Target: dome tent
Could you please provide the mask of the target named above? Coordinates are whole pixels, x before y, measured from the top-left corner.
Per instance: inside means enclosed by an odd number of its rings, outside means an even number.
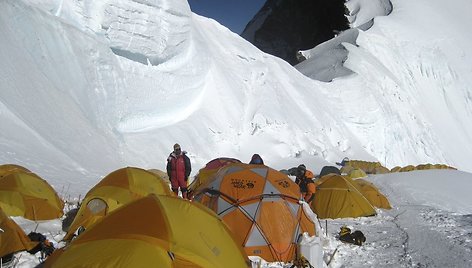
[[[25,172],[27,173],[31,171],[28,169],[19,165],[13,164],[2,164],[4,165],[0,165],[0,178],[1,178],[12,173],[18,172],[20,171]]]
[[[223,157],[219,157],[221,158],[216,158],[208,162],[205,166],[206,167],[201,168],[195,178],[189,186],[188,189],[192,196],[194,192],[196,188],[197,188],[202,184],[209,180],[214,174],[216,174],[219,169],[227,165],[235,163],[241,163],[241,161],[237,159],[233,158]]]
[[[0,207],[0,258],[10,254],[25,250],[30,250],[36,246],[39,242],[32,242],[20,227],[3,212]]]
[[[354,181],[355,185],[360,191],[367,200],[374,206],[379,208],[390,209],[392,208],[386,196],[381,193],[378,188],[374,186],[374,184],[363,179],[357,179],[355,180]]]
[[[162,179],[167,182],[168,181],[170,181],[168,174],[166,172],[159,169],[150,169],[146,170],[156,175]]]
[[[313,210],[318,216],[321,219],[331,218],[331,219],[352,217],[371,216],[376,215],[375,209],[356,187],[352,179],[342,176],[334,174],[323,176],[322,182],[318,185],[314,200],[312,201],[311,206]]]
[[[106,215],[117,208],[122,206],[130,202],[146,196],[152,193],[164,195],[173,195],[170,190],[168,184],[155,174],[146,170],[134,167],[127,167],[114,171],[106,176],[86,194],[78,211],[68,231],[63,240],[67,241],[72,239],[76,230],[82,227],[87,228],[96,222],[102,219]]]
[[[160,267],[164,268],[183,267],[200,267],[217,268],[221,267],[236,268],[249,266],[249,261],[241,247],[237,245],[229,230],[213,212],[200,204],[186,201],[176,197],[151,194],[121,207],[112,212],[95,225],[72,241],[68,246],[55,251],[44,263],[44,267],[99,267],[103,268],[130,267]],[[189,229],[188,222],[193,223]]]
[[[34,220],[47,220],[59,218],[63,215],[64,204],[54,189],[44,180],[37,175],[36,174],[22,171],[18,171],[5,176],[0,179],[0,206],[8,216],[21,216],[27,219]]]
[[[224,221],[236,237],[239,244],[243,246],[248,255],[257,255],[268,261],[281,261],[285,262],[292,261],[295,257],[296,241],[299,234],[306,232],[313,237],[315,233],[315,226],[305,213],[302,206],[299,202],[301,195],[299,188],[287,175],[266,166],[243,164],[231,164],[219,170],[211,180],[197,188],[195,192],[195,201],[200,202],[215,211],[220,218]]]
[[[337,167],[333,166],[324,166],[321,170],[319,175],[318,177],[320,178],[325,176],[329,174],[336,174],[340,175],[341,173],[341,172]]]
[[[352,170],[351,170],[348,175],[349,178],[353,179],[367,177],[367,174],[361,169],[356,168]]]

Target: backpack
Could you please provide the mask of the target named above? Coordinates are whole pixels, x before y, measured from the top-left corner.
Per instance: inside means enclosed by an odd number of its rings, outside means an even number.
[[[343,242],[344,242],[360,246],[366,241],[366,237],[364,235],[361,231],[357,230],[352,233],[351,234],[351,229],[345,226],[342,226],[339,235],[339,239]]]
[[[37,246],[36,246],[27,252],[31,254],[35,254],[40,251],[43,258],[51,255],[55,249],[54,245],[42,234],[40,233],[32,232],[28,234],[29,240],[39,242]]]

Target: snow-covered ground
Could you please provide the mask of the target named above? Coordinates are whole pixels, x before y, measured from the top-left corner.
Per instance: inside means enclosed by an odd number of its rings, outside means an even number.
[[[379,161],[388,167],[425,163],[443,163],[471,173],[472,141],[472,53],[472,33],[469,29],[469,14],[472,4],[469,0],[392,0],[391,13],[383,15],[389,1],[349,0],[353,26],[369,25],[346,40],[335,40],[323,46],[341,48],[348,53],[332,62],[344,61],[343,68],[353,71],[326,83],[309,78],[282,60],[264,53],[216,22],[192,13],[186,0],[111,0],[105,1],[19,0],[2,0],[0,6],[0,163],[11,163],[23,165],[50,182],[62,196],[68,199],[78,198],[111,171],[126,166],[164,169],[165,159],[177,141],[192,159],[193,175],[209,160],[222,156],[248,161],[253,153],[259,153],[268,165],[277,169],[288,168],[304,163],[316,173],[324,166],[348,156],[352,159]],[[440,170],[375,176],[370,178],[389,198],[395,208],[371,218],[328,221],[328,235],[324,248],[328,254],[338,248],[330,264],[334,267],[378,266],[403,267],[470,267],[471,234],[470,197],[462,191],[470,188],[470,173]],[[361,247],[340,244],[334,237],[342,223],[366,233],[367,243]],[[58,221],[39,226],[54,240],[61,236]],[[24,254],[21,267],[32,267],[35,259]],[[27,231],[36,225],[16,219]],[[458,180],[458,189],[445,187]],[[307,71],[320,65],[304,66]]]
[[[458,171],[444,170],[426,170],[373,176],[368,179],[379,187],[388,198],[393,208],[389,210],[378,210],[379,214],[374,217],[340,220],[328,220],[329,245],[325,247],[328,262],[332,253],[338,248],[329,267],[471,267],[472,263],[472,196],[467,192],[472,183],[472,174]],[[367,238],[366,243],[360,247],[341,243],[332,239],[342,225],[347,225],[353,230],[361,230]]]

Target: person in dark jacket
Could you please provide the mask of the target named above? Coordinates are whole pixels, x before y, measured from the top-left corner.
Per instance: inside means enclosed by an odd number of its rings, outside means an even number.
[[[295,183],[299,186],[304,199],[307,203],[309,203],[314,199],[314,195],[316,191],[316,187],[313,181],[314,174],[309,170],[307,170],[305,165],[303,164],[302,164],[297,167]]]
[[[166,169],[171,182],[171,187],[173,192],[178,196],[179,187],[183,198],[188,199],[187,192],[187,182],[191,172],[191,164],[190,159],[186,156],[186,152],[181,150],[180,144],[174,144],[174,150],[169,156],[167,160],[167,164]]]
[[[254,154],[251,159],[249,163],[250,164],[257,164],[264,165],[264,164],[263,160],[259,154]]]

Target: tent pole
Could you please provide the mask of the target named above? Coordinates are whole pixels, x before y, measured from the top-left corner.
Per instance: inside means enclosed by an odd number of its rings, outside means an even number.
[[[326,231],[326,237],[328,234],[328,227],[327,220],[325,220],[325,224],[326,228],[325,227]]]

